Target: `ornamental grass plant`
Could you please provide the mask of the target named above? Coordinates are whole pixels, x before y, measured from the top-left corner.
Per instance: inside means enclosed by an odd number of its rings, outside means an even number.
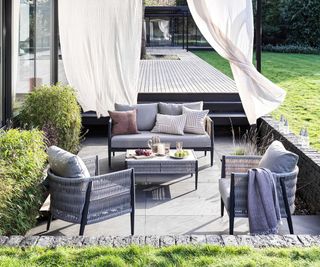
[[[28,129],[37,128],[44,131],[49,145],[56,145],[75,154],[79,149],[81,134],[81,110],[74,91],[71,87],[58,84],[53,86],[48,85],[44,85],[37,88],[30,94],[26,98],[21,111],[18,117],[19,122],[21,127]]]
[[[43,200],[43,188],[41,184],[44,175],[43,171],[46,163],[46,158],[44,136],[43,131],[35,130],[28,131],[15,129],[11,129],[6,131],[0,131],[0,222],[0,235],[22,235],[35,225],[38,212]]]

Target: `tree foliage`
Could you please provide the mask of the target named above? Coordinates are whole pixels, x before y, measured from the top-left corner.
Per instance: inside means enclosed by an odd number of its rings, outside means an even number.
[[[263,0],[263,5],[262,9],[263,13],[263,43],[276,45],[283,44],[291,44],[315,47],[319,47],[320,41],[320,0],[309,0],[305,1],[297,0]]]

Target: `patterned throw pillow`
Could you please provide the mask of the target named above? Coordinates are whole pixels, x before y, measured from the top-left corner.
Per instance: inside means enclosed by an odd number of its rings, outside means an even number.
[[[205,127],[205,119],[207,115],[209,112],[209,110],[200,111],[196,110],[188,109],[190,108],[183,107],[183,114],[186,115],[186,122],[184,130],[184,132],[189,133],[198,134],[202,135],[206,134]]]
[[[186,115],[177,115],[179,116],[169,115],[157,114],[157,118],[155,127],[153,128],[151,132],[154,133],[164,133],[178,135],[184,135],[184,129],[186,122]]]

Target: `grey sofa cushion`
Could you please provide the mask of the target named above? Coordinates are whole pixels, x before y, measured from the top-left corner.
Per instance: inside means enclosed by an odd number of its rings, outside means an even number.
[[[182,108],[183,106],[194,110],[202,110],[203,108],[203,102],[201,101],[199,102],[195,102],[178,104],[172,103],[166,103],[160,102],[159,105],[159,112],[160,114],[169,115],[181,115],[182,113]]]
[[[55,146],[49,147],[47,152],[48,154],[48,159],[50,166],[51,171],[56,175],[61,177],[70,178],[83,178],[90,177],[90,173],[84,163],[79,156],[75,155],[60,148]]]
[[[295,154],[285,149],[285,148],[282,143],[278,141],[274,141],[269,147],[263,156],[259,164],[260,169],[261,168],[266,168],[273,172],[278,173],[286,173],[294,171],[299,159],[298,155]]]
[[[156,124],[152,130],[151,132],[154,133],[164,133],[176,135],[184,135],[184,130],[186,123],[186,115],[180,115],[174,116],[176,115],[170,115],[158,114],[157,117]]]
[[[177,141],[183,141],[183,148],[193,148],[197,147],[202,148],[211,148],[211,140],[209,135],[204,135],[186,134],[182,136],[166,134],[159,133],[155,135],[160,136],[161,142],[167,143],[171,143],[171,147],[174,149]],[[155,134],[147,131],[143,131],[139,134],[127,135],[121,135],[112,137],[111,144],[112,142],[112,147],[117,148],[148,148],[147,143]]]
[[[115,104],[115,105],[115,110],[118,111],[127,111],[136,109],[137,111],[137,127],[139,131],[148,131],[152,129],[154,127],[158,110],[158,103],[143,104],[131,105]]]

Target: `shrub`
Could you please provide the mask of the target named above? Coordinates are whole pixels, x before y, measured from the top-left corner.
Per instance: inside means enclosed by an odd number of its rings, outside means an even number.
[[[263,51],[273,52],[284,53],[290,53],[309,54],[320,54],[320,49],[314,48],[309,46],[297,45],[272,45],[271,44],[263,46]]]
[[[0,235],[24,234],[28,230],[35,224],[38,211],[43,199],[43,194],[41,185],[46,158],[44,138],[43,132],[38,130],[26,131],[13,129],[6,131],[0,131],[0,221]]]
[[[37,88],[34,92],[27,96],[18,119],[23,127],[27,127],[29,129],[36,127],[44,131],[49,142],[49,144],[55,144],[66,150],[74,153],[78,151],[80,142],[81,126],[81,117],[80,108],[78,104],[74,90],[71,87],[58,84],[54,86],[45,85]]]

